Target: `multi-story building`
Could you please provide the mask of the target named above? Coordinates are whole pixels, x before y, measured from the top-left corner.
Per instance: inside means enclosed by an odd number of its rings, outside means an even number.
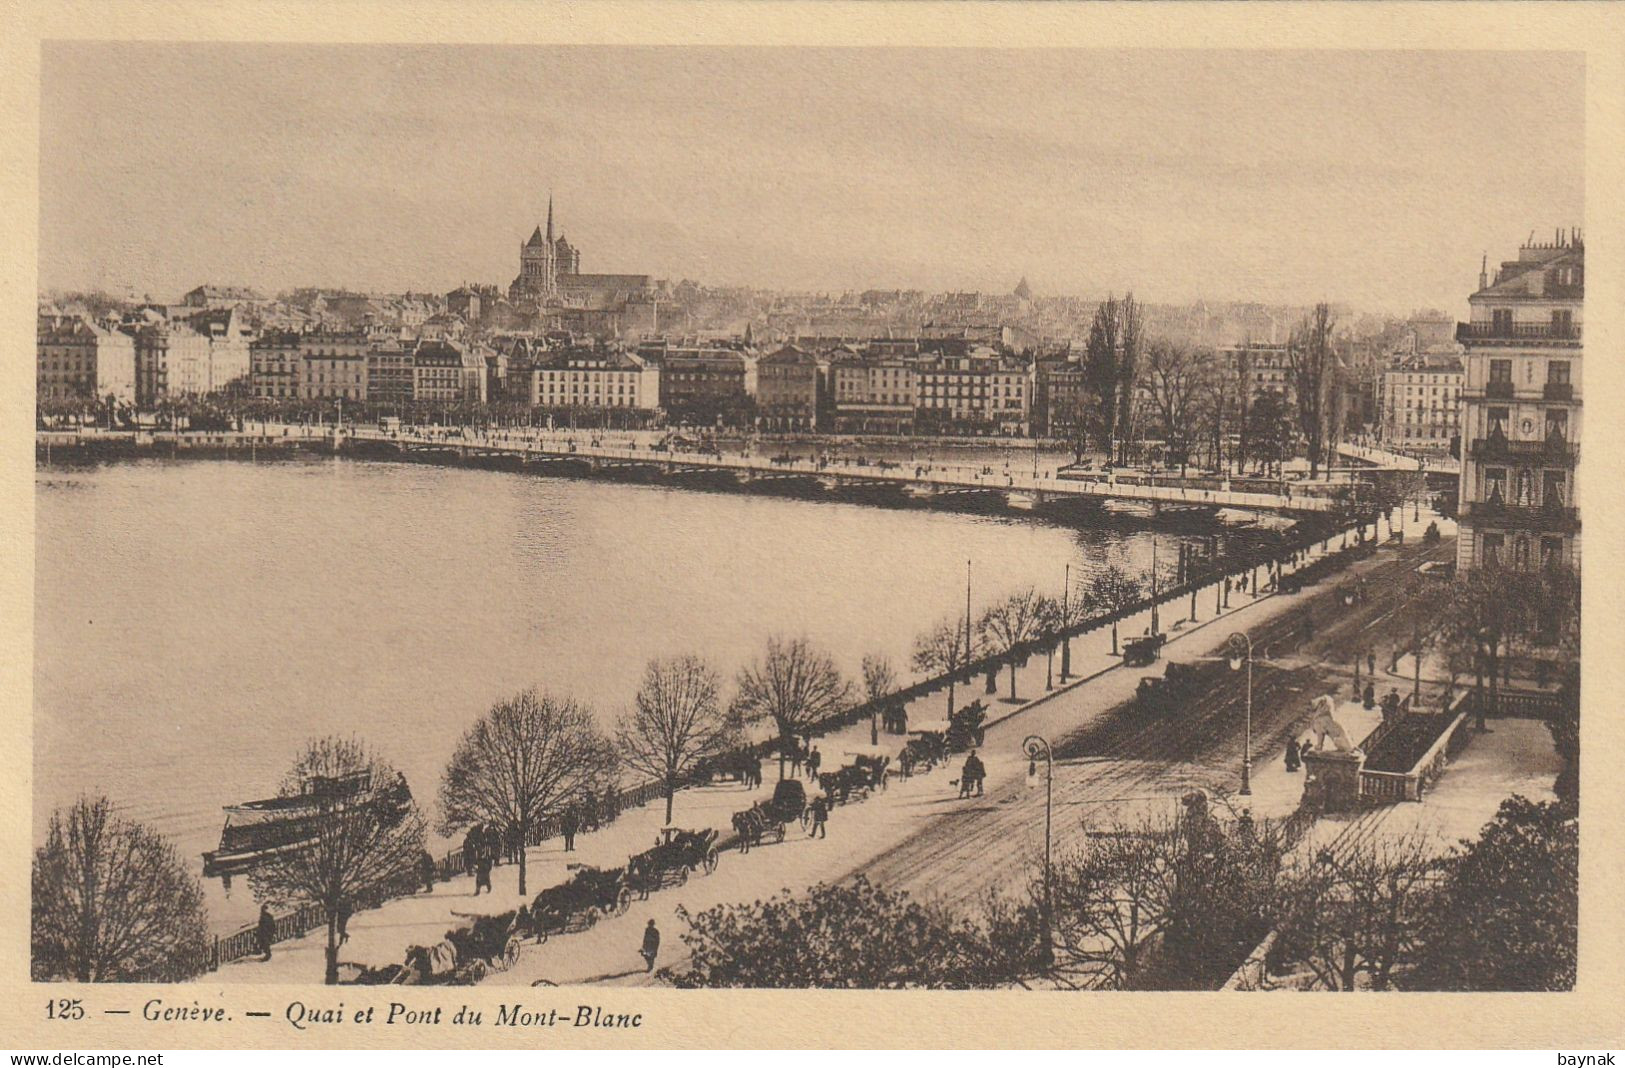
[[[251,393],[254,397],[278,401],[301,397],[300,386],[303,374],[303,360],[301,350],[301,335],[295,331],[273,330],[264,333],[249,345]]]
[[[928,430],[944,433],[983,434],[991,433],[1026,434],[1029,428],[1031,370],[1024,361],[983,355],[947,356],[921,362],[917,367],[918,389],[918,418]]]
[[[1083,365],[1066,357],[1048,358],[1035,362],[1032,423],[1035,434],[1056,439],[1073,440],[1085,433],[1090,395]]]
[[[1457,338],[1466,348],[1460,427],[1463,443],[1459,490],[1460,514],[1457,559],[1458,568],[1580,565],[1580,520],[1576,482],[1582,413],[1581,379],[1584,247],[1579,233],[1557,235],[1552,243],[1523,245],[1517,260],[1504,262],[1492,281],[1482,268],[1477,292],[1470,297],[1471,321],[1458,325]]]
[[[37,325],[36,401],[69,401],[134,403],[136,395],[135,344],[131,336],[78,315],[39,317]]]
[[[366,357],[366,399],[371,404],[400,407],[413,401],[415,394],[414,362],[412,348],[398,338],[391,337],[377,340],[369,347]]]
[[[917,373],[913,365],[898,356],[872,352],[865,357],[846,350],[832,360],[829,372],[834,428],[837,433],[870,434],[912,434],[915,426],[915,409],[918,391]]]
[[[251,332],[241,311],[233,307],[207,311],[187,317],[188,325],[208,340],[209,348],[207,389],[210,393],[241,390],[247,386],[251,372],[250,346]]]
[[[1219,354],[1225,366],[1236,372],[1244,368],[1248,400],[1264,390],[1280,394],[1288,406],[1295,403],[1295,393],[1288,345],[1246,343],[1221,349]]]
[[[134,328],[136,387],[136,405],[146,409],[169,399],[202,396],[210,391],[210,340],[180,321],[173,323],[157,319]]]
[[[820,366],[815,356],[793,345],[787,345],[756,361],[756,381],[757,423],[762,429],[772,431],[817,430],[822,397]]]
[[[751,406],[746,387],[746,361],[741,353],[731,349],[708,347],[666,348],[660,359],[660,403],[671,421],[706,426],[722,424],[740,425],[748,422]]]
[[[660,368],[639,358],[612,348],[572,347],[540,354],[530,376],[530,402],[532,407],[551,410],[585,409],[631,409],[651,411],[660,406]]]
[[[365,331],[318,330],[300,335],[300,354],[303,364],[299,381],[300,397],[307,400],[365,400],[367,395],[366,372],[371,339]]]
[[[1458,433],[1461,390],[1464,372],[1461,361],[1454,356],[1422,355],[1403,361],[1382,373],[1380,437],[1389,447],[1446,450]]]
[[[470,346],[456,340],[441,338],[420,340],[411,353],[414,379],[414,400],[421,403],[483,403],[486,398],[486,367],[484,357]]]

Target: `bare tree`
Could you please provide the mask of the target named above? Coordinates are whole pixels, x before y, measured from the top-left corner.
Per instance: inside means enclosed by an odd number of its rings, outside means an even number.
[[[1291,376],[1296,397],[1299,429],[1307,444],[1311,480],[1316,478],[1326,445],[1329,417],[1329,398],[1337,377],[1337,362],[1331,339],[1332,322],[1329,306],[1322,301],[1294,332],[1288,350]]]
[[[1089,595],[1092,603],[1108,613],[1116,614],[1138,602],[1144,596],[1144,584],[1142,580],[1132,575],[1119,565],[1109,565],[1093,575],[1090,582]],[[1118,655],[1118,619],[1114,618],[1112,622],[1112,655]]]
[[[863,658],[861,672],[866,699],[871,708],[871,745],[878,744],[878,702],[896,688],[897,680],[896,674],[888,657],[881,653],[870,653]]]
[[[1324,990],[1352,991],[1366,986],[1380,990],[1391,988],[1397,974],[1414,961],[1439,867],[1423,839],[1415,835],[1394,839],[1371,837],[1338,851],[1322,850],[1311,864],[1287,878],[1280,910],[1278,947],[1281,955],[1306,965]]]
[[[562,812],[589,788],[600,784],[614,763],[614,754],[589,708],[574,701],[541,695],[531,688],[496,704],[462,736],[444,773],[440,787],[441,824],[446,834],[478,823],[496,827],[508,841],[517,841],[519,894],[527,893],[526,845],[545,817]]]
[[[1236,470],[1238,474],[1243,473],[1249,454],[1249,439],[1250,429],[1249,412],[1252,395],[1250,341],[1237,350],[1234,368],[1234,392],[1236,407],[1236,425],[1238,437],[1236,453]]]
[[[1200,369],[1190,350],[1179,344],[1163,339],[1155,339],[1146,346],[1146,377],[1152,407],[1171,462],[1177,460],[1182,469],[1188,462],[1194,439],[1194,415],[1200,383]]]
[[[958,677],[975,657],[975,650],[965,638],[970,631],[967,617],[961,616],[941,621],[916,638],[912,659],[915,669],[926,674],[942,674],[948,676],[948,713],[951,718],[955,703],[955,685]]]
[[[733,738],[733,725],[719,702],[719,676],[705,661],[692,655],[649,662],[631,714],[622,721],[617,731],[618,748],[626,765],[664,783],[666,802],[665,823],[671,824],[676,788],[697,763],[726,750]]]
[[[207,920],[201,887],[179,860],[171,843],[148,827],[115,815],[107,797],[85,798],[51,816],[46,844],[35,851],[32,872],[31,931],[31,976],[35,981],[68,980],[81,982],[178,981],[191,978],[206,966]]]
[[[784,777],[786,755],[794,738],[846,706],[851,698],[851,685],[842,676],[828,653],[815,647],[804,637],[789,639],[775,636],[768,640],[766,652],[762,659],[742,669],[739,676],[735,708],[744,721],[773,720],[779,734],[780,778]]]
[[[1152,950],[1170,920],[1176,882],[1172,827],[1149,823],[1133,828],[1118,827],[1096,832],[1084,849],[1056,861],[1051,879],[1054,904],[1055,977],[1063,986],[1116,989],[1134,988],[1150,966]]]
[[[1119,332],[1121,347],[1117,363],[1117,396],[1119,407],[1119,463],[1126,462],[1128,442],[1133,432],[1139,400],[1139,363],[1143,341],[1142,312],[1132,293],[1127,293],[1120,306],[1121,327]]]
[[[1047,599],[1030,586],[1014,593],[987,609],[977,625],[985,647],[991,652],[1009,658],[1010,700],[1016,701],[1016,654],[1021,647],[1053,629],[1055,612]]]
[[[309,904],[323,909],[327,915],[326,984],[338,982],[337,917],[341,906],[409,874],[423,852],[424,824],[413,806],[402,775],[356,741],[331,737],[311,742],[282,781],[278,796],[299,800],[298,810],[309,834],[307,847],[276,854],[250,873],[250,885],[256,899],[278,905]]]

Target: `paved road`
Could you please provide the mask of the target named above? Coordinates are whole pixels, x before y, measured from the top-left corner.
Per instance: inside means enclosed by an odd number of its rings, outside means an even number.
[[[1232,791],[1238,786],[1244,731],[1244,677],[1208,661],[1202,693],[1178,716],[1147,719],[1123,699],[1081,713],[1079,726],[1055,740],[1054,824],[1058,850],[1080,837],[1082,818],[1107,823],[1150,798],[1174,798],[1194,787]],[[1406,575],[1425,559],[1448,559],[1454,545],[1448,540],[1432,549],[1413,544],[1357,565],[1371,594],[1367,601],[1346,609],[1337,598],[1338,580],[1328,580],[1295,597],[1296,609],[1254,626],[1253,748],[1255,764],[1278,759],[1289,737],[1305,733],[1308,701],[1316,695],[1347,686],[1354,656],[1390,644],[1402,633],[1409,635]],[[1043,792],[1009,779],[982,799],[960,802],[896,847],[852,870],[878,883],[950,904],[974,900],[991,888],[1031,878],[1042,847]],[[985,749],[994,752],[1015,748],[1032,724],[1018,717],[991,730]],[[1196,639],[1169,647],[1169,660],[1191,660],[1219,644],[1229,627],[1198,644]],[[1126,697],[1138,674],[1161,673],[1159,669],[1126,670],[1116,689]],[[1305,642],[1301,622],[1307,614],[1314,618],[1313,635]]]

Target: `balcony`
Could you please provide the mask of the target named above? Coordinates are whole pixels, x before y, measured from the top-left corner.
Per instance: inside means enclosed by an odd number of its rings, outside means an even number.
[[[1457,324],[1456,339],[1461,343],[1480,342],[1523,342],[1578,343],[1582,337],[1582,324],[1472,322]]]
[[[1484,389],[1484,397],[1491,399],[1512,399],[1514,395],[1514,383],[1509,380],[1505,381],[1492,381],[1486,383]]]
[[[1554,382],[1548,381],[1544,386],[1543,395],[1545,400],[1560,401],[1570,401],[1574,400],[1573,386],[1572,382]]]
[[[1493,434],[1488,437],[1473,439],[1469,446],[1468,457],[1473,460],[1484,462],[1522,462],[1533,465],[1572,467],[1577,462],[1578,448],[1560,435],[1553,435],[1541,440],[1511,440],[1501,434]]]
[[[1493,526],[1545,533],[1573,533],[1579,530],[1578,508],[1556,504],[1514,505],[1497,500],[1462,504],[1460,513],[1463,518]]]

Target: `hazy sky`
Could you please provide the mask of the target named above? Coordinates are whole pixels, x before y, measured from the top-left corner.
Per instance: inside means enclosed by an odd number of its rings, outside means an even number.
[[[446,290],[465,280],[507,284],[517,272],[517,252],[554,192],[560,229],[582,250],[582,269],[810,290],[887,287],[1010,289],[1023,274],[1040,294],[1133,289],[1145,299],[1347,300],[1366,307],[1462,309],[1483,253],[1509,259],[1529,232],[1583,224],[1583,60],[1570,54],[550,48],[107,44],[47,44],[42,83],[41,285],[130,287],[168,299],[203,281],[278,289],[302,284]]]

